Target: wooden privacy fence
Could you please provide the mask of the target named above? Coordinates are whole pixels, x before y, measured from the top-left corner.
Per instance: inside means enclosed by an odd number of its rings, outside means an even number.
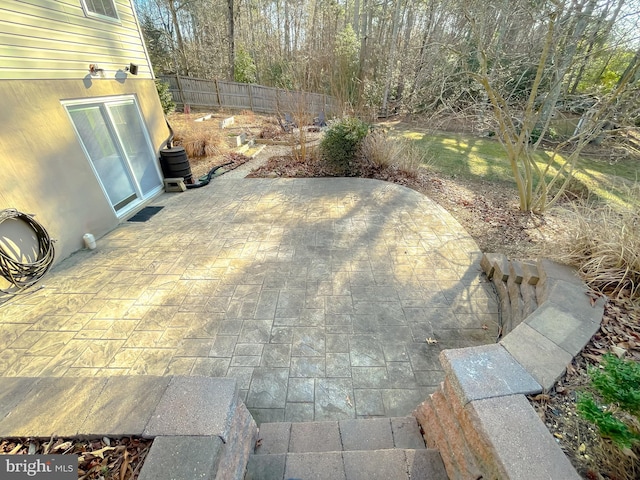
[[[279,113],[300,111],[301,108],[314,115],[324,112],[328,115],[340,113],[339,104],[335,98],[328,95],[287,90],[250,84],[216,80],[209,80],[173,75],[159,75],[159,79],[169,84],[169,89],[176,104],[181,106],[241,109],[247,109],[261,113]]]

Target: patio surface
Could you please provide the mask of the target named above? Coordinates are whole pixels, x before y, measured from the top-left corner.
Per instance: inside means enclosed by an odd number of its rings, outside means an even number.
[[[152,203],[166,207],[146,223],[126,222],[98,241],[96,251],[82,251],[59,263],[43,282],[46,288],[0,306],[0,377],[152,375],[199,375],[237,378],[241,396],[257,422],[331,420],[361,417],[407,415],[435,389],[444,376],[437,358],[440,350],[495,342],[499,309],[493,291],[480,275],[478,246],[455,220],[435,202],[410,189],[375,180],[344,178],[316,179],[238,179],[224,175],[205,188],[163,195]]]

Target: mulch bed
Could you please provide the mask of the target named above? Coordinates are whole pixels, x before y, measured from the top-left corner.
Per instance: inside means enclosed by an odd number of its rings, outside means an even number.
[[[58,438],[45,439],[27,438],[0,439],[0,454],[23,455],[42,455],[55,454],[78,455],[78,476],[80,480],[132,480],[137,479],[145,458],[152,444],[152,440],[135,437],[127,437],[116,439],[104,437],[101,439],[85,440]]]

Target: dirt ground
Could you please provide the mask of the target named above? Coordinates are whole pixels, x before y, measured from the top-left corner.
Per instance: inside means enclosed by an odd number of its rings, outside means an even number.
[[[45,439],[26,438],[18,439],[0,439],[0,454],[29,455],[65,454],[78,456],[78,479],[83,480],[133,480],[137,478],[145,458],[149,451],[153,440],[127,437],[116,439],[105,437],[101,439],[85,440],[57,438]]]

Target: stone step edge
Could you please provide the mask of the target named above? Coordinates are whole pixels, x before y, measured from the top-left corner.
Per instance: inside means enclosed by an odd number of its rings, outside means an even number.
[[[448,440],[450,444],[459,469],[465,478],[476,478],[480,477],[482,473],[474,456],[468,445],[465,444],[465,417],[456,415],[454,405],[458,401],[456,395],[452,398],[448,395],[443,382],[440,387],[431,397],[434,407],[435,412],[442,424]]]
[[[252,480],[269,478],[273,480],[290,479],[291,472],[287,475],[287,470],[291,462],[306,464],[309,471],[304,475],[297,473],[296,478],[320,478],[317,472],[321,470],[324,474],[323,478],[346,478],[346,480],[365,478],[362,469],[368,470],[368,475],[374,475],[374,471],[380,476],[380,470],[386,471],[388,476],[395,470],[395,475],[387,478],[423,478],[431,480],[450,480],[446,472],[440,453],[433,449],[413,449],[391,448],[390,449],[334,451],[318,452],[254,454],[250,458],[244,480]],[[400,469],[394,469],[393,465],[397,465],[400,461]]]
[[[441,351],[440,361],[445,371],[444,396],[450,399],[456,397],[462,409],[451,403],[446,409],[453,409],[465,433],[467,443],[487,478],[522,479],[545,479],[550,478],[579,479],[580,477],[527,400],[525,395],[549,390],[564,372],[569,362],[586,344],[599,327],[604,309],[604,299],[591,297],[587,288],[571,268],[545,259],[536,261],[537,276],[530,263],[523,263],[521,285],[535,286],[537,306],[512,332],[507,332],[499,344]],[[496,285],[502,285],[501,304],[511,305],[506,284],[510,277],[503,273],[513,270],[503,254],[484,254],[481,260],[481,267]],[[414,412],[426,433],[430,429],[429,417],[437,416],[439,412],[431,412],[433,395]],[[455,460],[446,456],[446,443],[429,443],[430,447],[443,447],[441,454],[450,477],[457,479],[458,465],[452,464]],[[540,458],[545,458],[545,464],[533,470],[530,465],[538,463]]]
[[[359,450],[366,451],[389,448],[404,449],[427,449],[419,423],[413,414],[401,417],[377,417],[353,419],[329,420],[310,422],[274,422],[261,424],[258,430],[258,440],[253,454],[262,454],[265,450],[269,453],[314,453],[323,450],[316,450],[319,445],[329,445],[328,451],[346,451]],[[295,425],[310,429],[314,438],[312,450],[306,450],[304,444],[296,443],[297,451],[291,451],[292,432]],[[370,438],[372,436],[378,438],[369,446],[353,440],[362,437]],[[368,429],[356,428],[355,425],[361,426],[368,425]],[[297,432],[297,435],[304,435],[304,432]],[[341,449],[334,448],[339,445]]]
[[[201,478],[215,478],[216,474],[211,469],[219,468],[229,473],[227,479],[242,480],[250,450],[255,446],[256,424],[238,395],[237,380],[228,378],[169,376],[140,376],[86,378],[56,377],[14,377],[7,380],[0,398],[0,436],[46,438],[52,437],[89,438],[137,436],[154,440],[139,476],[140,480],[148,479],[191,478],[190,474],[172,475],[170,467],[184,465],[184,461],[170,461],[177,450],[209,472]],[[164,454],[156,454],[164,448]]]
[[[466,446],[452,441],[449,436],[451,432],[446,429],[444,418],[448,416],[449,423],[453,423],[457,424],[457,421],[445,413],[437,411],[433,403],[433,395],[416,408],[416,415],[419,419],[419,422],[424,425],[429,425],[429,431],[424,433],[428,448],[439,451],[449,479],[464,478],[478,478],[478,475],[472,477],[467,473],[475,467],[468,468],[468,461],[463,463],[459,461],[460,456],[465,457],[469,457],[470,452]],[[458,448],[462,448],[466,451],[461,452]]]
[[[391,447],[393,448],[381,448],[369,450],[365,449],[337,450],[332,450],[312,452],[294,452],[272,453],[252,453],[251,456],[254,457],[267,457],[277,455],[310,455],[317,454],[334,453],[357,452],[368,452],[391,451],[413,451],[411,452],[424,451],[439,452],[438,449],[434,448],[417,449],[407,448]]]

